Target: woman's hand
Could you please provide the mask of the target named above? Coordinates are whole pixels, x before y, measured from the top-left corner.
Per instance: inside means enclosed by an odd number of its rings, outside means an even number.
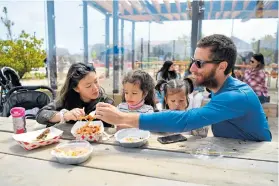
[[[73,109],[65,113],[64,116],[65,121],[71,121],[69,120],[77,121],[81,116],[85,116],[85,114],[84,109],[76,108]]]

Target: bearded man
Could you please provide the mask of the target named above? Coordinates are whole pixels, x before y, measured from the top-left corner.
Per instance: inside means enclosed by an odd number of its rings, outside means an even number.
[[[148,114],[144,114],[122,113],[110,104],[98,103],[96,110],[96,117],[108,123],[119,125],[124,123],[133,127],[156,132],[185,132],[201,128],[208,125],[212,125],[212,131],[215,137],[219,137],[258,141],[271,141],[272,138],[264,111],[260,102],[254,91],[246,84],[234,78],[230,75],[235,64],[237,53],[236,47],[232,40],[224,35],[215,34],[203,38],[198,42],[194,57],[191,58],[192,65],[190,69],[196,85],[205,87],[211,90],[212,97],[209,103],[201,108],[197,108],[186,111],[170,111]]]

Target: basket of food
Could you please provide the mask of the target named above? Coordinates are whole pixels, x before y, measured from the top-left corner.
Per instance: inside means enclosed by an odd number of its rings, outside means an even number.
[[[75,125],[72,127],[71,132],[74,137],[78,140],[85,140],[95,142],[100,141],[104,131],[104,127],[102,121],[94,121],[88,120],[90,121],[77,121]]]
[[[14,134],[13,136],[14,140],[16,140],[18,144],[27,150],[31,150],[37,148],[59,142],[61,136],[63,132],[63,131],[60,130],[53,127],[49,127],[49,128],[39,130],[25,133],[18,134]]]
[[[126,128],[128,129],[123,129],[118,131],[115,135],[115,137],[116,141],[120,143],[121,146],[126,147],[132,148],[139,147],[140,147],[146,144],[148,139],[150,136],[150,132],[134,128]]]
[[[79,164],[84,162],[89,159],[93,151],[93,147],[91,146],[89,142],[85,141],[74,140],[69,142],[60,144],[54,148],[51,152],[51,155],[56,158],[58,162],[65,164]]]

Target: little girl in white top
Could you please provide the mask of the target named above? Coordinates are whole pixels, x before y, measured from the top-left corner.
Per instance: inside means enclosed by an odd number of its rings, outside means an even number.
[[[118,105],[118,109],[123,112],[149,113],[150,113],[154,112],[155,106],[155,94],[154,90],[155,86],[154,82],[152,78],[148,73],[141,70],[135,70],[137,71],[132,71],[126,74],[122,81],[123,89],[122,100],[123,102]]]

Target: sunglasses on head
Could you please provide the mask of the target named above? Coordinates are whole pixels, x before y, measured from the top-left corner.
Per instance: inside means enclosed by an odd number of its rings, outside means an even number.
[[[220,63],[225,60],[218,60],[206,61],[195,59],[192,57],[191,56],[191,61],[192,65],[194,62],[195,64],[198,68],[202,68],[203,65],[207,63],[219,64]]]

